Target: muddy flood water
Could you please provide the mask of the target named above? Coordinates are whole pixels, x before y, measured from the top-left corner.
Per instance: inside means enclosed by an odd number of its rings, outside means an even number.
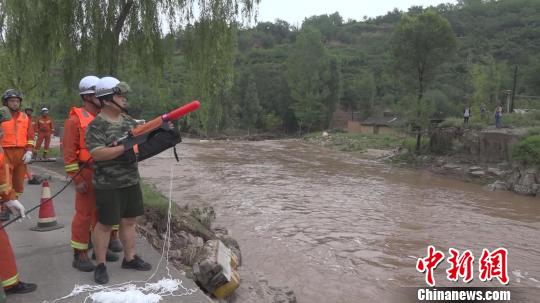
[[[537,302],[540,286],[540,198],[525,197],[507,192],[491,192],[484,187],[414,170],[399,168],[365,159],[353,154],[335,151],[305,143],[300,140],[286,140],[251,142],[205,141],[188,140],[179,145],[180,163],[174,164],[169,154],[140,163],[142,177],[156,184],[164,193],[168,193],[170,168],[174,165],[174,184],[173,199],[180,204],[201,204],[214,206],[217,216],[215,225],[225,226],[240,244],[244,267],[251,271],[264,273],[272,284],[289,286],[295,293],[299,302],[391,302],[389,294],[401,287],[426,287],[424,274],[417,272],[415,268],[417,258],[426,257],[427,245],[433,245],[448,257],[448,249],[471,250],[474,255],[474,280],[467,286],[500,286],[499,282],[483,283],[478,280],[478,263],[483,247],[492,250],[501,247],[508,249],[509,286],[521,287],[527,302]],[[436,286],[467,285],[462,282],[454,284],[445,279],[448,263],[444,262],[435,271]]]

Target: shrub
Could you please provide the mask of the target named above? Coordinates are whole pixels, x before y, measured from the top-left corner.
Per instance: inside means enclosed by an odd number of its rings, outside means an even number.
[[[512,150],[512,159],[521,163],[521,164],[528,165],[540,166],[540,135],[534,135],[525,138],[514,146]]]
[[[540,111],[529,112],[531,113],[519,114],[515,113],[503,115],[502,120],[503,126],[525,127],[529,127],[540,126]]]
[[[417,140],[415,135],[414,137],[410,137],[406,138],[403,142],[402,147],[406,148],[409,152],[415,153],[416,151],[416,144]],[[430,138],[424,135],[421,139],[419,154],[429,153],[430,145]]]
[[[446,118],[443,122],[442,121],[439,125],[440,128],[455,127],[463,127],[463,120],[462,118],[452,117],[448,117],[450,118]]]
[[[540,135],[540,127],[535,127],[530,129],[529,128],[527,135],[530,136],[536,135]]]

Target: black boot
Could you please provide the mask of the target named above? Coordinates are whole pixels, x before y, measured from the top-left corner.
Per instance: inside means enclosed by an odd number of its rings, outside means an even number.
[[[107,249],[106,256],[106,261],[109,262],[114,262],[119,260],[119,259],[118,255],[111,251],[112,250]],[[92,254],[92,259],[95,260],[96,260],[95,250]]]
[[[74,255],[74,259],[72,263],[72,266],[77,269],[84,272],[90,272],[94,270],[95,268],[94,264],[89,260],[88,255],[86,250],[77,250]]]
[[[122,252],[123,251],[123,247],[121,242],[118,237],[118,231],[116,230],[112,230],[110,240],[108,248],[112,251],[116,253],[118,252]]]
[[[105,264],[101,263],[97,265],[95,270],[94,273],[94,279],[96,283],[101,284],[107,284],[109,281],[109,277]]]
[[[133,269],[141,271],[148,271],[152,269],[152,265],[146,262],[139,257],[140,256],[135,255],[133,259],[129,261],[127,261],[124,257],[121,267],[125,269]]]
[[[18,283],[11,287],[5,290],[6,295],[15,294],[23,294],[32,292],[36,290],[37,289],[37,285],[33,283],[27,283],[20,281]]]
[[[110,240],[108,248],[113,252],[121,252],[123,251],[123,247],[120,240],[118,239],[112,239]]]

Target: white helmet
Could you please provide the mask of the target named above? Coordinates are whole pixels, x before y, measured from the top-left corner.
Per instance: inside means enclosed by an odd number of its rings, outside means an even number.
[[[95,87],[97,83],[100,79],[98,77],[90,75],[91,76],[86,76],[80,80],[79,87],[80,95],[91,94],[95,93]]]
[[[119,80],[113,77],[111,77],[107,76],[100,79],[97,83],[95,87],[95,89],[96,97],[100,97],[108,95],[115,93],[115,89],[120,82]]]
[[[47,111],[48,113],[48,108],[45,107],[41,109],[41,112],[46,112]]]

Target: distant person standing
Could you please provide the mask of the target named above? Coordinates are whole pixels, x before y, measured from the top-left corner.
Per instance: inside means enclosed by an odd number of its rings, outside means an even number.
[[[467,126],[468,126],[469,122],[469,118],[471,114],[471,111],[469,106],[466,106],[464,109],[463,115],[464,119],[464,125]]]
[[[37,124],[38,132],[38,136],[35,148],[34,153],[37,156],[43,142],[45,142],[44,147],[43,155],[43,159],[47,159],[47,156],[50,143],[51,137],[54,131],[54,124],[53,120],[49,117],[49,113],[48,109],[44,107],[41,111],[41,117],[38,118]]]
[[[496,128],[501,128],[502,126],[502,113],[503,109],[501,104],[500,104],[496,107],[495,112],[495,124]]]
[[[484,120],[486,115],[486,106],[483,102],[480,106],[480,111],[481,119]]]

